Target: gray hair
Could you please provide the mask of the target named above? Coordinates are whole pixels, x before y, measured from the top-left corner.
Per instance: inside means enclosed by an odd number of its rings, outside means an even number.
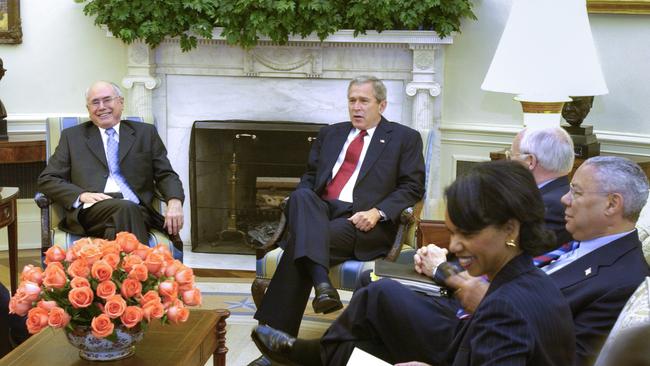
[[[386,100],[387,94],[386,88],[384,84],[381,80],[374,76],[362,75],[363,76],[358,76],[351,80],[348,87],[348,95],[352,86],[355,85],[363,84],[367,83],[371,83],[373,87],[373,93],[379,104],[380,103],[385,100]]]
[[[568,133],[561,127],[551,127],[549,128],[528,128],[522,131],[522,137],[519,146],[520,153],[535,155],[541,167],[549,171],[561,174],[567,174],[572,170],[574,162],[574,145],[572,140]]]
[[[610,193],[619,193],[623,198],[624,205],[623,210],[623,217],[631,221],[636,222],[642,209],[645,205],[648,197],[649,191],[648,179],[643,171],[638,164],[626,158],[609,156],[598,156],[586,160],[582,165],[589,165],[595,168],[594,178],[600,191]]]
[[[87,100],[91,88],[98,83],[105,83],[111,85],[117,97],[123,97],[122,91],[118,85],[112,82],[106,81],[97,81],[85,90],[84,94],[84,98]]]

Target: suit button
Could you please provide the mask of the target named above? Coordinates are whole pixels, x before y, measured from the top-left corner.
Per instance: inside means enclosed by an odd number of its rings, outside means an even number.
[[[109,175],[108,174],[104,174],[103,176],[104,178],[108,178]]]

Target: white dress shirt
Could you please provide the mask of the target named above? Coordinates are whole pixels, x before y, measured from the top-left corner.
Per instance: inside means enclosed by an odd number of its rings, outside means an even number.
[[[376,130],[376,126],[365,131],[368,133],[364,138],[364,142],[358,163],[352,175],[342,189],[339,196],[338,200],[346,202],[353,202],[353,190],[366,154],[369,145],[375,130]],[[361,131],[360,129],[353,128],[350,132],[344,145],[332,170],[332,177],[334,177],[342,165],[344,161],[348,146]]]

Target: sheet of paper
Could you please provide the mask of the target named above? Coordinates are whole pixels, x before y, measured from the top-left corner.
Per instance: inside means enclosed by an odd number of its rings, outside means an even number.
[[[390,364],[358,348],[355,348],[352,353],[346,365],[349,366],[391,366]]]

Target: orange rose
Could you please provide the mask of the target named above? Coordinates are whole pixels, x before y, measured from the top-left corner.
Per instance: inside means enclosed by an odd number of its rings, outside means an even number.
[[[93,290],[89,287],[78,287],[70,290],[68,294],[68,299],[74,308],[85,308],[91,305],[94,298]]]
[[[20,284],[14,296],[21,302],[31,303],[37,301],[41,292],[41,288],[38,284],[28,281],[24,281],[20,283]]]
[[[67,281],[67,277],[63,269],[62,265],[58,262],[51,262],[47,267],[44,272],[43,285],[47,288],[54,288],[59,289],[64,287]]]
[[[166,277],[174,277],[177,272],[178,271],[184,267],[183,263],[178,260],[173,260],[171,261],[165,265],[165,271],[164,273]]]
[[[164,315],[164,308],[162,303],[158,300],[159,301],[150,301],[145,304],[142,309],[143,311],[143,316],[147,321],[151,321],[151,319],[161,319]]]
[[[48,316],[48,325],[54,328],[62,328],[66,326],[71,320],[71,316],[65,312],[62,308],[58,307],[54,307],[49,311]]]
[[[96,292],[97,296],[105,300],[114,295],[115,295],[116,291],[116,287],[115,283],[109,280],[110,281],[105,281],[101,282],[97,285]]]
[[[118,266],[120,261],[120,257],[119,254],[113,253],[106,253],[102,258],[102,260],[109,264],[113,270],[117,269]]]
[[[110,241],[104,240],[100,245],[100,252],[101,250],[103,256],[107,256],[106,255],[111,253],[119,255],[121,251],[121,248],[119,244],[114,241]]]
[[[148,269],[150,273],[155,274],[157,274],[163,267],[164,259],[163,255],[157,252],[151,251],[147,256],[144,261],[144,262]]]
[[[9,306],[9,313],[14,314],[15,314],[22,317],[25,316],[32,307],[32,303],[28,302],[25,302],[18,300],[15,296],[10,299]]]
[[[185,305],[192,306],[201,305],[202,303],[202,298],[200,290],[196,288],[193,288],[193,289],[185,291],[182,294],[182,299],[185,304]]]
[[[158,293],[152,290],[149,290],[145,295],[140,297],[139,301],[141,305],[147,304],[147,303],[152,301],[161,302],[161,299]]]
[[[47,250],[45,254],[45,261],[44,261],[46,265],[51,263],[54,262],[60,262],[66,258],[66,252],[62,248],[57,245],[54,245]]]
[[[29,334],[35,334],[39,332],[48,325],[48,311],[38,307],[36,307],[29,310],[27,314],[27,318],[26,323]]]
[[[70,281],[70,285],[72,288],[83,287],[90,287],[90,283],[89,282],[86,278],[82,277],[75,277]]]
[[[122,261],[122,268],[128,273],[131,271],[134,265],[143,263],[143,259],[138,256],[133,254],[129,254],[124,257]]]
[[[145,260],[145,259],[151,251],[152,253],[152,248],[148,247],[149,246],[142,244],[140,244],[136,247],[138,248],[131,253],[138,256],[142,259]]]
[[[43,308],[49,312],[52,309],[58,306],[56,302],[57,301],[49,301],[41,300],[37,303],[37,307]]]
[[[92,334],[97,338],[103,338],[108,336],[112,334],[114,329],[114,325],[109,317],[105,314],[102,314],[92,319],[91,324]]]
[[[68,274],[73,277],[80,277],[87,278],[90,274],[90,267],[88,263],[84,258],[78,258],[72,261],[67,270]]]
[[[176,324],[187,321],[189,314],[189,309],[183,306],[182,301],[174,301],[171,306],[167,310],[167,314],[168,320],[172,323]]]
[[[134,265],[128,275],[128,278],[132,278],[142,282],[146,281],[148,277],[148,270],[145,264],[138,264]]]
[[[186,266],[183,266],[185,267],[176,272],[175,276],[174,276],[176,281],[181,285],[191,283],[195,282],[194,281],[194,277],[192,269]]]
[[[104,308],[104,313],[109,317],[113,319],[120,317],[123,313],[127,307],[126,302],[120,295],[113,295],[107,299]]]
[[[91,276],[101,282],[106,281],[110,279],[113,273],[113,269],[106,261],[102,260],[98,260],[93,263],[91,270]]]
[[[39,286],[42,284],[43,276],[43,271],[40,267],[36,267],[30,264],[25,266],[21,274],[20,281],[29,281],[38,284]]]
[[[154,252],[160,253],[163,257],[165,261],[173,261],[173,256],[168,247],[169,246],[159,243],[153,249]]]
[[[140,244],[138,240],[133,233],[126,232],[121,232],[116,234],[115,242],[120,245],[121,249],[126,253],[130,253],[137,249],[139,244]]]
[[[91,243],[89,244],[83,245],[79,248],[78,252],[78,256],[85,259],[89,265],[95,264],[94,263],[101,258],[102,254],[99,247]]]
[[[136,306],[128,306],[120,317],[123,325],[128,328],[131,328],[135,326],[142,320],[143,316],[143,311],[140,307]]]
[[[177,298],[178,294],[178,283],[175,282],[171,280],[167,280],[159,284],[158,289],[160,295],[168,300]]]
[[[141,282],[132,278],[128,278],[123,281],[121,288],[121,293],[123,297],[128,298],[138,295],[140,295],[142,290],[142,286]]]

